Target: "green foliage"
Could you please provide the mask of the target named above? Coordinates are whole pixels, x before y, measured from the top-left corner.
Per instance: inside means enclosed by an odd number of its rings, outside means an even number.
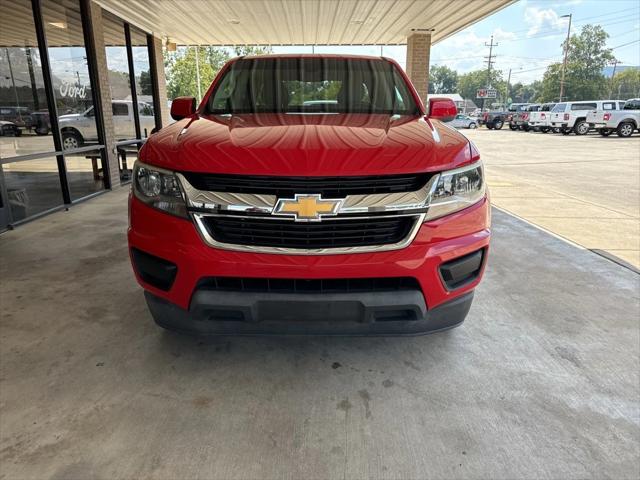
[[[636,98],[640,97],[640,69],[629,69],[616,73],[610,81],[611,84],[609,97],[615,99],[622,99],[626,100],[630,98]]]
[[[540,90],[541,88],[541,81],[536,81],[530,84],[523,84],[519,82],[511,86],[510,91],[510,97],[512,103],[530,103],[536,101],[535,98]]]
[[[429,76],[429,94],[434,94],[457,93],[458,73],[444,65],[435,65],[430,69]]]
[[[198,90],[196,68],[196,48],[198,48],[200,79],[200,89],[203,96],[218,72],[232,56],[257,55],[271,53],[271,49],[267,47],[261,47],[241,46],[231,49],[223,47],[203,46],[197,47],[192,46],[181,48],[175,52],[164,52],[164,60],[168,94],[169,100],[179,96],[198,96]]]
[[[605,66],[615,59],[610,48],[606,48],[606,41],[609,36],[599,25],[585,25],[579,34],[570,37],[567,58],[567,65],[565,75],[565,86],[563,99],[574,101],[596,99],[606,96],[607,90],[607,81],[602,72]],[[547,68],[542,81],[542,89],[536,100],[546,102],[559,100],[562,67],[562,63],[553,63]]]
[[[151,79],[150,72],[148,71],[141,71],[140,74],[140,78],[139,83],[142,95],[153,95]]]
[[[457,88],[458,92],[463,98],[467,98],[472,100],[478,104],[479,103],[476,99],[477,90],[483,88],[490,86],[498,91],[498,97],[504,96],[506,89],[506,82],[503,78],[501,70],[491,70],[491,78],[489,82],[487,82],[487,70],[476,70],[460,75],[459,74]],[[490,101],[495,101],[494,99],[490,99]]]

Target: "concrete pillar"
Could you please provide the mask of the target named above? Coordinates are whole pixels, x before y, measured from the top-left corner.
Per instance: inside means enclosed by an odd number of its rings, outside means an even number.
[[[96,49],[96,57],[98,73],[98,79],[100,86],[100,95],[105,132],[105,144],[109,167],[109,171],[104,173],[109,176],[112,188],[116,188],[121,185],[120,178],[118,157],[115,151],[116,140],[113,120],[111,94],[108,71],[103,28],[102,9],[96,2],[88,1],[89,12],[91,19],[94,42]]]
[[[163,56],[163,43],[161,38],[155,36],[151,36],[152,42],[151,46],[154,52],[153,59],[149,59],[152,61],[155,60],[155,70],[157,78],[157,89],[158,101],[160,106],[161,120],[162,126],[168,125],[170,120],[170,110],[168,106],[166,79]],[[152,71],[154,70],[154,66],[152,66]]]
[[[431,33],[413,32],[407,37],[406,66],[406,72],[420,96],[426,104],[428,91],[430,51],[431,43]]]

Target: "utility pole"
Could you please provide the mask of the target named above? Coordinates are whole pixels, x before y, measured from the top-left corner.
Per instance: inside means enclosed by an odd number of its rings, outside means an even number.
[[[199,45],[195,45],[195,52],[196,74],[197,87],[198,99],[198,103],[200,102],[202,98],[201,85],[200,73],[199,54]]]
[[[511,68],[509,69],[508,80],[506,86],[504,104],[506,109],[509,96],[510,82],[511,73],[512,69]]]
[[[567,34],[565,45],[564,57],[563,61],[561,77],[560,88],[559,102],[562,102],[564,94],[565,73],[568,53],[570,36],[572,18],[572,14],[564,15],[559,18],[569,18]]]
[[[491,69],[493,62],[492,57],[493,59],[492,51],[493,47],[498,45],[497,43],[493,44],[493,34],[488,45],[485,41],[485,46],[488,46],[490,48],[489,55],[485,61],[488,65],[487,72],[487,82],[486,87],[488,90],[491,86]],[[481,111],[485,110],[484,109],[484,97],[482,100]]]
[[[613,69],[610,83],[609,96],[610,99],[612,94],[614,84],[614,80],[616,69],[618,62],[618,60],[614,58]]]

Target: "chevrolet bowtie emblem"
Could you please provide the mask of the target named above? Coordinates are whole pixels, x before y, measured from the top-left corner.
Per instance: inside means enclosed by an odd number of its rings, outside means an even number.
[[[320,221],[323,216],[336,215],[343,203],[343,199],[322,199],[320,194],[296,194],[294,199],[278,199],[278,200],[272,212],[273,215],[290,216],[294,217],[295,221]]]

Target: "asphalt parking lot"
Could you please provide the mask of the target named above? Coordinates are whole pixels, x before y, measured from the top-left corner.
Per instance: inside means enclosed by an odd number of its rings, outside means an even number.
[[[637,478],[640,466],[640,275],[499,210],[494,211],[494,235],[489,266],[467,321],[458,329],[432,336],[379,338],[221,337],[206,340],[165,333],[153,324],[129,265],[126,246],[126,189],[121,189],[0,236],[0,478],[110,478],[208,478],[231,479],[264,478]],[[490,146],[482,151],[492,173],[499,167]],[[495,132],[476,132],[479,146]],[[517,138],[510,132],[496,132],[495,138]]]
[[[605,139],[594,132],[584,136],[512,131],[505,127],[501,131],[482,129],[462,131],[478,145],[486,165],[488,180],[494,205],[550,231],[583,247],[640,268],[640,135],[636,134],[630,138],[619,138],[615,134]]]

